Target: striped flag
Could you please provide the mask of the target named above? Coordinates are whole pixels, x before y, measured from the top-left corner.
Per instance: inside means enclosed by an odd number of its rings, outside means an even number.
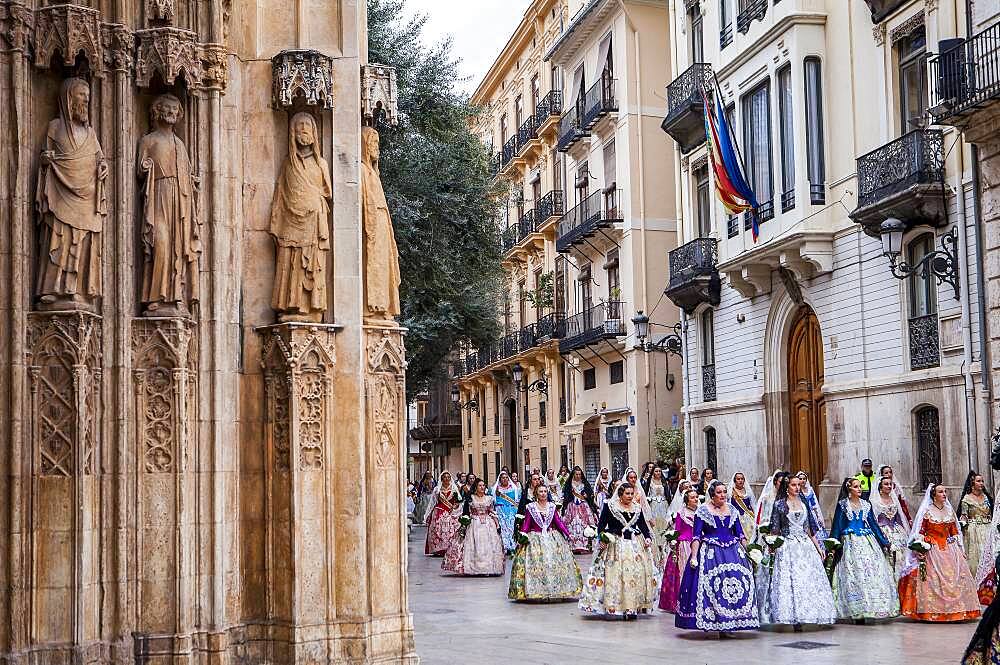
[[[758,240],[759,232],[758,218],[755,211],[759,207],[754,193],[746,180],[734,147],[724,109],[722,104],[716,104],[714,110],[702,90],[707,140],[709,144],[709,156],[715,179],[717,196],[730,214],[736,215],[748,211],[752,211],[752,233],[754,242]]]

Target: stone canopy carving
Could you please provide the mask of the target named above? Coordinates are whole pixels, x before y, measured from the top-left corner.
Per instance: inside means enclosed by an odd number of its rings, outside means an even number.
[[[319,322],[327,308],[326,269],[330,248],[329,207],[332,191],[328,165],[321,155],[316,121],[309,113],[301,112],[292,117],[289,129],[289,154],[285,161],[277,183],[271,209],[270,232],[276,243],[276,263],[272,305],[282,322],[295,321]]]
[[[397,247],[385,193],[381,181],[379,166],[380,153],[378,132],[373,127],[363,127],[362,133],[362,220],[364,231],[364,271],[366,299],[366,319],[391,321],[401,313],[399,296],[400,274]]]
[[[283,109],[291,108],[296,97],[301,95],[306,105],[329,109],[333,108],[332,58],[314,50],[285,50],[272,57],[273,103],[276,108]]]
[[[59,99],[59,116],[49,123],[39,171],[36,204],[39,216],[40,236],[36,289],[40,309],[94,309],[96,299],[102,295],[102,234],[107,213],[106,182],[110,171],[96,134],[89,121],[90,86],[81,78],[69,78],[62,83]]]
[[[58,4],[36,9],[34,22],[35,66],[47,69],[54,54],[59,52],[66,66],[73,66],[78,54],[82,53],[87,59],[93,74],[98,77],[103,76],[103,62],[100,17],[98,10],[83,6],[70,4]]]
[[[393,125],[398,125],[398,97],[395,68],[373,64],[362,67],[362,115],[364,123],[373,126],[382,123]]]
[[[196,181],[186,146],[174,132],[174,127],[182,116],[182,105],[174,95],[162,95],[154,101],[151,110],[152,131],[141,139],[137,159],[139,175],[144,182],[144,195],[141,233],[144,252],[141,300],[147,316],[187,316],[188,306],[199,299],[198,279],[201,248],[201,233],[196,200]]]
[[[138,45],[135,66],[136,83],[141,87],[149,87],[154,74],[158,72],[166,85],[172,85],[182,73],[189,85],[196,87],[200,84],[202,77],[202,68],[195,32],[169,27],[159,27],[135,31],[134,35]]]

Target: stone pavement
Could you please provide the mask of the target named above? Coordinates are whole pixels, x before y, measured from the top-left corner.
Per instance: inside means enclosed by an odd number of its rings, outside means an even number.
[[[935,625],[899,619],[879,625],[855,626],[841,623],[832,628],[810,629],[798,634],[788,629],[754,632],[721,639],[675,629],[672,615],[659,613],[626,623],[581,615],[575,603],[534,605],[511,603],[506,597],[508,578],[459,578],[441,575],[441,559],[423,556],[424,527],[416,527],[411,530],[409,548],[409,604],[414,617],[417,651],[423,665],[454,665],[459,662],[480,665],[508,665],[526,663],[533,665],[636,665],[678,663],[685,665],[744,665],[748,663],[800,663],[804,665],[892,664],[923,665],[957,664],[975,628],[975,623]],[[576,557],[585,575],[591,557]]]

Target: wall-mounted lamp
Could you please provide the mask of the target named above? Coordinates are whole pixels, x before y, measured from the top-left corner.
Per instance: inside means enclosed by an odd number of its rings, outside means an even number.
[[[905,223],[895,218],[888,218],[880,225],[880,232],[883,249],[883,255],[889,258],[891,272],[898,279],[903,280],[917,274],[927,280],[933,275],[939,285],[946,282],[953,286],[955,299],[960,301],[957,254],[958,233],[954,227],[940,238],[942,249],[929,252],[917,263],[912,266],[904,260],[899,260],[902,253],[902,241],[906,228]]]
[[[460,391],[457,385],[453,385],[450,394],[453,407],[456,411],[466,410],[478,412],[478,402],[474,398],[465,403],[460,402]]]
[[[522,388],[521,385],[524,378],[524,369],[519,363],[515,363],[511,369],[516,391],[527,393],[532,390],[548,397],[548,384],[544,373],[540,378],[533,382]]]
[[[655,343],[649,340],[650,325],[660,325],[650,323],[649,318],[640,309],[632,319],[635,329],[635,335],[638,343],[635,348],[646,353],[657,352],[663,352],[681,357],[682,353],[681,325],[679,322],[672,326],[662,326],[674,331]]]

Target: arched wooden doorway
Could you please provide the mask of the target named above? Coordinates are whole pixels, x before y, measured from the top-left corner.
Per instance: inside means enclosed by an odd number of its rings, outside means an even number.
[[[508,399],[505,404],[505,423],[507,431],[504,442],[504,463],[513,471],[518,471],[522,465],[518,457],[517,443],[519,438],[519,429],[517,419],[517,402],[513,399]],[[523,475],[527,477],[527,471]]]
[[[802,306],[797,313],[790,331],[788,347],[788,391],[790,402],[790,461],[792,471],[805,470],[816,485],[826,477],[828,456],[826,426],[826,407],[823,392],[824,373],[823,344],[819,323],[813,310],[807,306]]]

